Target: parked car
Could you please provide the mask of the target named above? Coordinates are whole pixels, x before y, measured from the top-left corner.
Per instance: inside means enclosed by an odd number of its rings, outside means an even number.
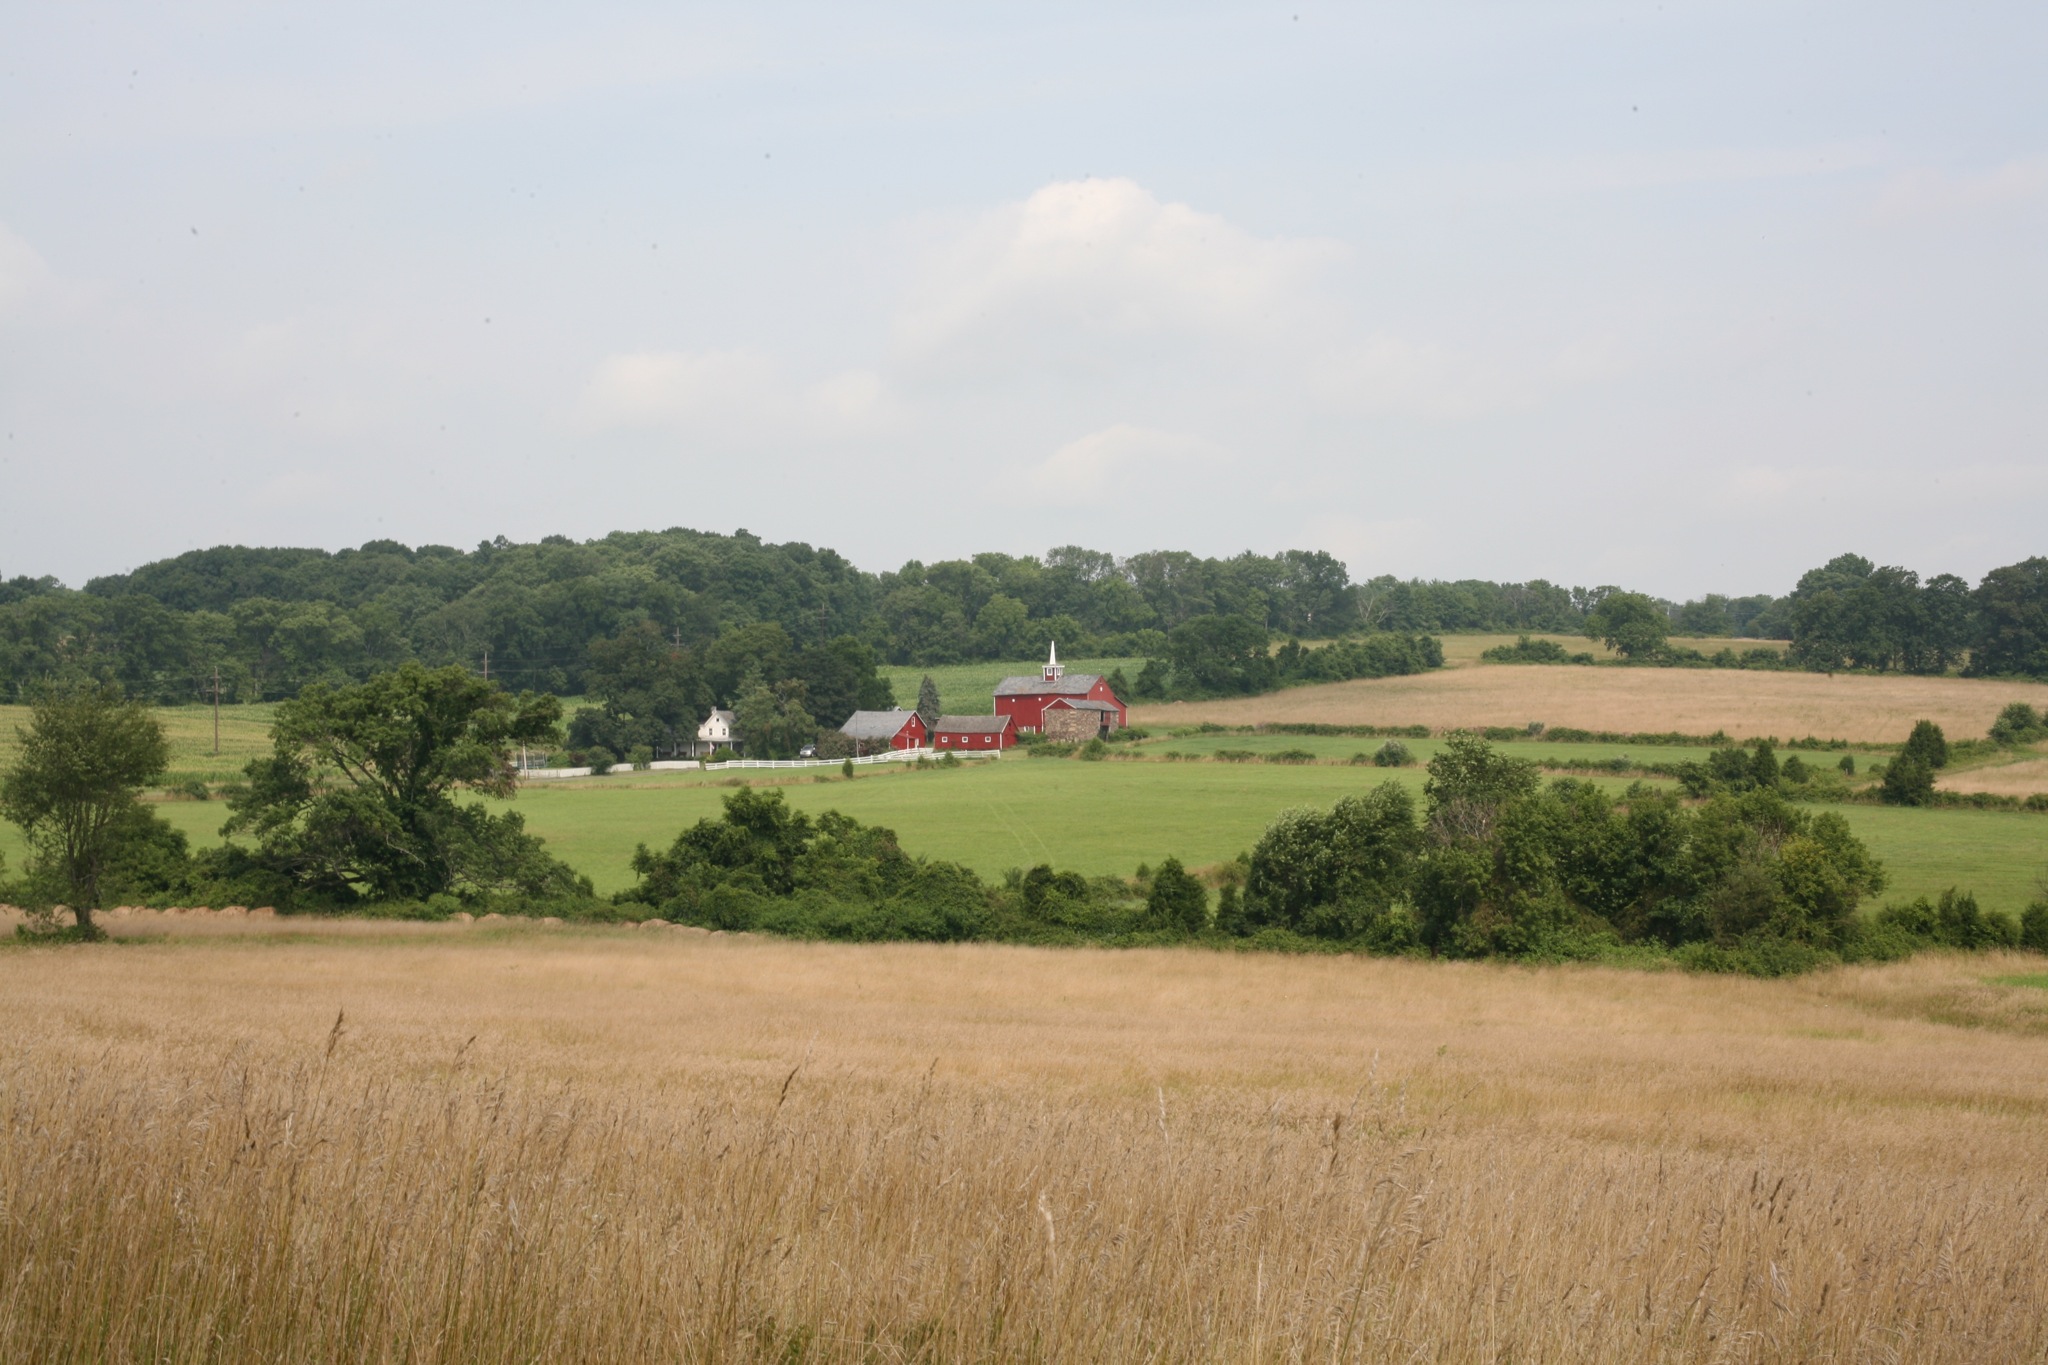
[[[798,757],[807,759],[816,757],[817,753],[817,747],[814,743],[802,747],[799,751]]]

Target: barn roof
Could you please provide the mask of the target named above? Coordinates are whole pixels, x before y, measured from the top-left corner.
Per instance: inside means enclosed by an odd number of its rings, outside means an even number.
[[[1065,696],[1085,696],[1101,679],[1101,675],[1085,674],[1068,674],[1059,679],[1047,682],[1042,676],[1022,676],[1005,678],[996,686],[994,696],[1054,695]]]
[[[1114,712],[1119,709],[1112,703],[1090,699],[1070,700],[1063,697],[1048,705],[1048,709],[1057,706],[1065,709],[1086,710],[1102,712]]]
[[[966,733],[987,733],[1000,734],[1013,724],[1012,717],[1005,715],[964,715],[960,716],[940,716],[933,728],[935,732]]]
[[[854,712],[840,728],[840,732],[856,740],[893,739],[918,714],[912,710],[862,710]]]

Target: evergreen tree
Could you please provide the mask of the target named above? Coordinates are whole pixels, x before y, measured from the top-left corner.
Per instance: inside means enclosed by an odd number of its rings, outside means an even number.
[[[1903,748],[1901,758],[1921,762],[1931,771],[1945,767],[1948,760],[1948,752],[1944,733],[1939,725],[1926,719],[1917,722]]]
[[[1167,857],[1153,875],[1151,888],[1147,898],[1147,918],[1154,926],[1191,934],[1199,933],[1208,926],[1207,892],[1198,879],[1186,872],[1177,858]]]
[[[1923,806],[1931,803],[1934,789],[1934,770],[1923,760],[1915,756],[1903,754],[1888,765],[1882,778],[1880,789],[1881,800],[1889,804],[1911,806]]]
[[[935,729],[939,717],[943,714],[937,685],[930,675],[926,673],[920,683],[916,711],[923,721],[928,734]]]

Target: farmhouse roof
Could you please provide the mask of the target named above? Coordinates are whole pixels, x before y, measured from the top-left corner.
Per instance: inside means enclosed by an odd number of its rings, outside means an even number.
[[[966,733],[987,733],[1000,734],[1014,723],[1009,715],[963,715],[959,716],[940,716],[933,728],[937,732]]]
[[[1063,696],[1084,696],[1101,680],[1100,675],[1086,674],[1067,674],[1061,678],[1049,681],[1039,676],[1021,676],[1005,678],[996,686],[994,696],[1056,695]]]
[[[914,710],[898,709],[894,710],[856,710],[840,728],[840,732],[855,740],[878,740],[894,738],[917,714]]]

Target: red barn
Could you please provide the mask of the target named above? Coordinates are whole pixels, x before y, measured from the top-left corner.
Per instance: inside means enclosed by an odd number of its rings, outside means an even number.
[[[1098,712],[1102,730],[1120,729],[1128,723],[1125,705],[1116,697],[1103,677],[1091,674],[1066,675],[1053,647],[1039,677],[1013,677],[1004,679],[995,689],[994,704],[995,714],[1011,717],[1020,732],[1043,731],[1045,708],[1058,701],[1070,707]]]
[[[855,741],[861,754],[877,752],[884,748],[903,750],[924,747],[928,733],[922,717],[915,710],[890,710],[886,711],[855,711],[839,730]]]
[[[1013,747],[1017,730],[1011,716],[1000,715],[940,716],[933,729],[934,745],[941,750],[996,751]]]

